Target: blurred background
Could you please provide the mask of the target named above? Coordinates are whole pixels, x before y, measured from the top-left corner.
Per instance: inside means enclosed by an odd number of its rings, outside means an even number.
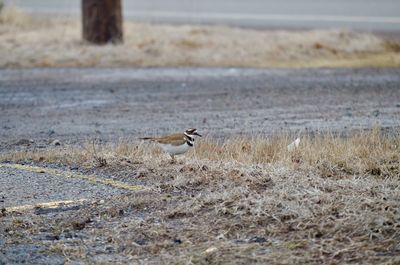
[[[395,0],[339,0],[335,1],[323,0],[251,0],[247,1],[231,0],[151,0],[100,1],[90,0],[3,0],[3,9],[0,13],[0,26],[3,33],[0,37],[0,68],[35,67],[93,67],[97,66],[116,67],[124,66],[145,67],[151,66],[172,67],[182,66],[211,67],[393,67],[400,67],[400,3]],[[92,48],[90,44],[107,45],[101,49]],[[111,48],[108,44],[121,44],[116,48]],[[9,54],[10,48],[15,53]]]
[[[400,32],[400,2],[396,0],[282,0],[204,0],[200,1],[192,0],[123,0],[123,13],[125,18],[130,20],[150,22],[219,24],[263,28],[291,28],[295,29],[316,28],[342,28],[367,31],[379,31]],[[18,6],[36,13],[72,15],[79,16],[80,12],[80,0],[6,0],[5,3],[14,3]]]
[[[100,0],[0,0],[4,4],[0,16],[0,68],[39,67],[150,67],[254,67],[258,68],[275,67],[400,67],[400,3],[396,0],[339,0],[335,1],[323,0],[251,0],[247,1],[231,0],[206,0],[202,1],[188,0]],[[92,44],[105,45],[100,48]]]

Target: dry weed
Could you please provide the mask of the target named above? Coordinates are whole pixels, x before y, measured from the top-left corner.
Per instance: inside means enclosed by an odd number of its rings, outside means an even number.
[[[242,67],[333,67],[400,66],[400,58],[396,42],[387,42],[372,34],[352,32],[341,30],[281,31],[262,31],[215,26],[178,26],[143,24],[125,21],[125,42],[121,45],[92,46],[81,41],[80,22],[76,19],[48,17],[36,17],[14,7],[6,6],[0,13],[0,68],[41,67],[83,67],[142,66],[200,66],[223,67],[233,66]]]
[[[344,137],[328,133],[315,136],[303,135],[299,147],[290,153],[287,149],[287,145],[292,141],[290,135],[281,135],[268,138],[260,136],[246,137],[231,137],[219,143],[209,136],[200,140],[187,156],[192,160],[227,163],[231,162],[246,165],[279,164],[298,169],[312,170],[326,177],[338,177],[356,175],[375,175],[385,177],[394,177],[399,176],[400,168],[400,138],[398,134],[385,136],[377,128],[371,131],[359,131],[348,137]],[[85,167],[117,165],[125,161],[132,163],[154,163],[155,160],[164,161],[168,160],[168,156],[160,150],[157,145],[150,143],[125,140],[121,140],[117,143],[97,144],[92,141],[84,144],[80,147],[74,146],[57,147],[44,150],[30,150],[6,153],[1,155],[0,159],[17,162],[29,160],[40,162],[55,163],[67,165],[80,165]]]
[[[152,189],[117,196],[54,215],[4,212],[1,218],[0,234],[5,235],[5,246],[27,242],[35,242],[44,235],[52,240],[40,241],[40,245],[47,247],[48,252],[61,254],[69,261],[109,264],[121,263],[230,264],[327,264],[350,263],[377,264],[383,263],[394,264],[400,261],[400,213],[398,205],[400,196],[399,179],[400,138],[398,134],[386,136],[377,129],[367,132],[358,132],[346,137],[330,134],[303,136],[297,149],[288,152],[286,146],[293,138],[288,135],[266,138],[261,136],[247,137],[233,137],[221,142],[208,138],[199,141],[192,153],[177,163],[170,163],[168,158],[156,145],[125,140],[112,144],[99,144],[88,142],[80,147],[62,146],[50,149],[2,154],[0,159],[17,162],[32,160],[38,163],[57,163],[78,165],[94,169],[98,173],[123,181],[143,184]],[[108,163],[99,168],[97,160],[100,156]]]

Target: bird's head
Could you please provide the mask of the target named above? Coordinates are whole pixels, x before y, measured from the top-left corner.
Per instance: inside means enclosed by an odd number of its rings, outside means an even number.
[[[202,137],[201,136],[203,135],[200,135],[197,131],[197,129],[193,128],[189,128],[185,130],[184,134],[191,137],[196,136]]]

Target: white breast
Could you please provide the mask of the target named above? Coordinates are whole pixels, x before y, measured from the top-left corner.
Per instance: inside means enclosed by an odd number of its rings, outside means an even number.
[[[186,142],[185,144],[177,146],[176,146],[169,144],[161,144],[162,149],[172,155],[177,155],[182,154],[188,151],[191,147]]]

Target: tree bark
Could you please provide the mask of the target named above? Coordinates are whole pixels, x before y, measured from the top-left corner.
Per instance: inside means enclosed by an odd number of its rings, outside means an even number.
[[[121,0],[81,0],[82,8],[82,31],[83,39],[94,44],[104,44],[111,43],[115,44],[123,42],[122,13],[122,9]]]

